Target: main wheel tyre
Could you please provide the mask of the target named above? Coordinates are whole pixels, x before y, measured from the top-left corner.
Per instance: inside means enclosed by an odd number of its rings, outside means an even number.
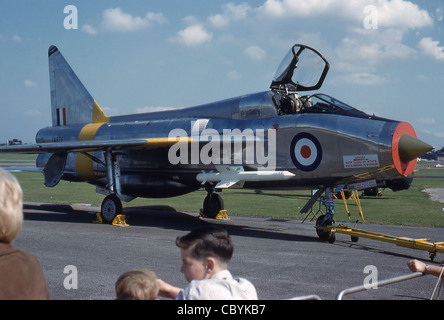
[[[212,218],[216,218],[216,217],[219,212],[219,211],[224,209],[224,203],[222,199],[218,194],[214,193],[209,193],[204,200],[203,205],[203,213],[204,213],[206,217]]]
[[[115,195],[108,195],[103,201],[101,207],[101,216],[104,222],[111,223],[117,215],[121,214],[123,210],[121,200]]]

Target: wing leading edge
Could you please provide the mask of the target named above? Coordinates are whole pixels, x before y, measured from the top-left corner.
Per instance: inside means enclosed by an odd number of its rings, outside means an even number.
[[[109,149],[119,150],[126,149],[138,149],[136,148],[149,149],[170,146],[179,142],[191,143],[192,138],[182,138],[179,137],[175,138],[158,138],[136,139],[97,140],[89,141],[77,141],[57,142],[53,142],[30,144],[19,145],[0,147],[0,152],[5,153],[14,153],[35,154],[46,153],[69,152],[84,152],[99,151]]]

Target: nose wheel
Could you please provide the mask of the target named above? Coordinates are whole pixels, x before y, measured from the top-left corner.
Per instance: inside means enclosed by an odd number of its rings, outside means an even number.
[[[326,215],[320,215],[316,221],[316,232],[319,238],[319,239],[327,241],[331,243],[335,243],[335,233],[330,231],[330,227],[334,224],[334,220],[333,220],[329,217]]]

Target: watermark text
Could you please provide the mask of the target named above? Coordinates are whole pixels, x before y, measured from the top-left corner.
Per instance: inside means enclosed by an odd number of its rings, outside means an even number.
[[[378,10],[376,6],[372,5],[369,5],[365,6],[363,11],[365,15],[363,22],[364,28],[367,30],[374,30],[378,29]]]
[[[64,14],[68,14],[67,15],[64,19],[63,24],[65,29],[68,30],[74,29],[78,29],[78,11],[76,6],[72,5],[68,5],[64,7]]]
[[[171,130],[168,136],[169,140],[185,139],[191,138],[191,143],[178,142],[171,146],[168,152],[168,159],[170,163],[174,165],[181,164],[202,164],[207,165],[211,164],[215,165],[224,164],[230,165],[257,164],[268,170],[274,170],[276,167],[276,129],[259,129],[253,130],[248,128],[243,130],[237,129],[224,129],[221,135],[217,130],[210,128],[203,129],[197,121],[191,123],[191,137],[188,136],[187,131],[179,128]]]
[[[64,279],[63,284],[65,289],[68,290],[74,289],[78,289],[78,271],[76,266],[72,265],[66,265],[64,269],[63,274],[68,274]]]

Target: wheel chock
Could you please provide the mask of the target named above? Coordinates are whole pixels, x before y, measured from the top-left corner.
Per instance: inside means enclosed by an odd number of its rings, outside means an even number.
[[[214,219],[219,220],[221,220],[228,221],[232,219],[228,218],[227,211],[228,210],[220,210]],[[208,216],[206,216],[203,210],[204,209],[200,209],[198,218],[202,219],[203,218],[208,218]]]
[[[125,218],[127,217],[123,214],[120,214],[115,217],[112,222],[112,225],[122,227],[126,227],[130,225],[128,223],[127,225]]]
[[[103,222],[103,220],[100,212],[97,212],[96,215],[96,220],[92,222],[94,223],[97,223],[102,224]]]
[[[220,210],[215,219],[219,220],[223,220],[227,221],[231,219],[228,218],[227,211],[228,210]]]
[[[115,217],[111,223],[111,224],[115,226],[126,227],[130,225],[126,223],[126,216],[122,214],[120,214]],[[95,223],[103,224],[104,223],[101,213],[96,213],[96,220],[92,222]]]

